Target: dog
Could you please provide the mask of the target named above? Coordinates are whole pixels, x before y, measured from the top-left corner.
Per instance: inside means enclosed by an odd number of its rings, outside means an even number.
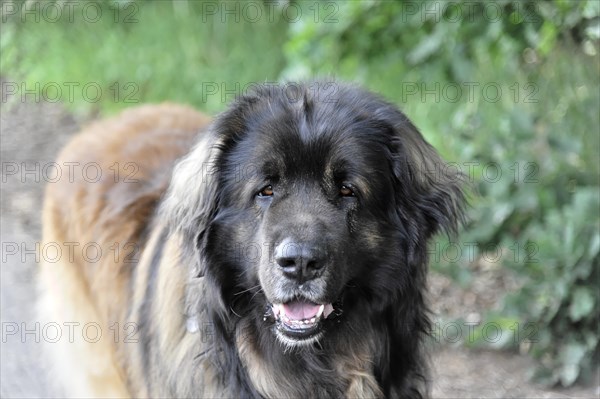
[[[75,136],[60,154],[57,165],[93,165],[94,175],[76,174],[47,185],[43,210],[43,241],[59,247],[62,257],[42,262],[40,273],[40,318],[83,330],[81,334],[51,346],[58,380],[65,381],[68,394],[79,397],[243,397],[286,398],[355,397],[426,398],[429,380],[424,343],[430,327],[426,299],[427,243],[438,231],[455,232],[462,219],[464,203],[463,178],[447,166],[406,116],[391,103],[355,85],[318,81],[298,84],[258,85],[237,99],[213,121],[188,106],[169,104],[138,106],[108,120],[97,122]]]

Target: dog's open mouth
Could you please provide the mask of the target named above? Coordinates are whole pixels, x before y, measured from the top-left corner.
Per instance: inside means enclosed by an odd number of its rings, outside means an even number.
[[[331,303],[323,304],[314,303],[304,299],[297,299],[292,301],[280,304],[272,304],[271,310],[276,322],[276,328],[278,333],[283,335],[287,340],[300,341],[311,340],[318,337],[322,329],[321,322],[329,317],[334,311],[334,307]]]

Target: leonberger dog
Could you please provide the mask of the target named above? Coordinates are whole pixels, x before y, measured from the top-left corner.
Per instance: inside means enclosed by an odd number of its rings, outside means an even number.
[[[170,104],[138,106],[111,119],[94,123],[72,139],[56,161],[59,166],[72,165],[73,173],[47,185],[43,215],[43,241],[60,248],[60,258],[46,259],[41,268],[41,316],[73,333],[50,346],[58,379],[64,381],[68,394],[79,397],[376,398],[416,398],[428,396],[428,369],[424,345],[430,326],[426,301],[427,241],[438,231],[455,232],[463,213],[464,195],[461,174],[446,165],[406,116],[392,104],[356,86],[336,82],[312,82],[295,84],[259,85],[240,96],[214,121],[187,106]]]

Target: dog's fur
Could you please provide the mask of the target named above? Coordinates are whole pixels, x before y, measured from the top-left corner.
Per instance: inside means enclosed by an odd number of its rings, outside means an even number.
[[[56,243],[63,248],[60,262],[44,262],[41,268],[42,314],[49,322],[76,322],[89,336],[52,345],[59,369],[74,396],[132,397],[418,397],[427,396],[427,367],[422,348],[429,326],[425,297],[428,239],[441,229],[453,232],[462,214],[461,178],[451,172],[408,119],[392,105],[371,94],[351,86],[320,82],[306,85],[259,87],[238,99],[210,125],[209,119],[188,107],[173,105],[142,106],[87,128],[64,149],[57,162],[97,163],[104,174],[98,183],[77,174],[48,185],[44,208],[44,243]],[[305,340],[287,339],[270,306],[302,297],[313,303],[334,303],[335,312],[323,321],[319,333]],[[319,251],[319,271],[311,280],[298,281],[283,272],[274,259],[277,246],[288,239]],[[273,187],[273,195],[257,195],[266,184]],[[352,187],[352,195],[340,195],[340,186]],[[89,253],[101,246],[101,257]],[[98,326],[103,336],[95,342]]]

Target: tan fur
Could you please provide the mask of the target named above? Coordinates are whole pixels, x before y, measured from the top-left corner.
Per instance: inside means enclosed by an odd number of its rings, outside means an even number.
[[[270,364],[264,360],[249,337],[243,332],[248,330],[246,325],[242,324],[237,329],[237,345],[240,356],[248,371],[250,378],[257,389],[263,396],[271,398],[292,398],[289,393],[294,391],[296,375],[285,375],[272,368]],[[379,398],[384,397],[373,374],[372,355],[375,351],[375,347],[364,344],[363,346],[357,345],[356,350],[352,355],[337,355],[337,366],[339,375],[348,380],[348,388],[345,393],[344,397],[351,398]],[[312,371],[306,370],[298,370],[299,373]]]
[[[340,375],[348,376],[349,384],[345,396],[349,398],[381,398],[383,395],[373,374],[373,363],[372,356],[374,348],[368,348],[363,347],[361,351],[357,351],[351,356],[340,356],[339,367],[339,371]]]
[[[92,124],[69,142],[56,161],[64,173],[57,183],[48,183],[43,211],[43,244],[56,243],[63,249],[59,262],[42,262],[39,279],[41,293],[40,316],[44,321],[62,323],[78,322],[80,330],[85,323],[96,323],[101,327],[102,337],[98,342],[87,342],[79,332],[74,335],[74,343],[62,338],[58,344],[47,345],[54,355],[57,376],[68,387],[67,394],[76,397],[127,397],[132,394],[127,384],[128,377],[122,366],[127,360],[123,350],[118,348],[122,343],[131,296],[129,285],[132,265],[125,262],[127,253],[140,259],[143,232],[158,201],[166,189],[174,161],[188,151],[199,131],[209,123],[208,118],[192,109],[184,106],[165,104],[137,107],[111,119]],[[81,248],[90,243],[98,244],[102,249],[102,256],[89,263],[83,258]],[[84,165],[93,165],[86,181],[81,172]],[[103,173],[99,182],[92,182],[97,168]],[[76,173],[67,174],[69,162],[79,163],[71,169]],[[115,343],[114,323],[118,323],[119,337]],[[145,380],[131,372],[130,380]],[[115,263],[115,242],[120,250]],[[163,298],[167,303],[177,299]],[[70,247],[74,257],[68,258]],[[90,335],[95,335],[94,329],[89,329]]]

